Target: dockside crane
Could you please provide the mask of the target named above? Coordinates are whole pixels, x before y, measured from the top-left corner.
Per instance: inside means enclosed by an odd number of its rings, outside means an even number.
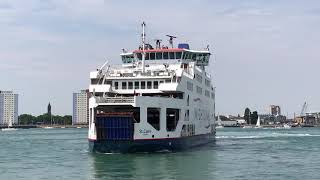
[[[300,115],[302,117],[305,115],[307,108],[308,105],[307,102],[303,102],[305,103],[303,104],[302,109]]]

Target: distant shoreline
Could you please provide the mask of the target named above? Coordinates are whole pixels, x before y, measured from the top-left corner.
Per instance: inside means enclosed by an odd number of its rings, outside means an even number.
[[[88,128],[88,125],[14,125],[10,128],[28,129],[31,128],[42,128],[46,129],[53,128]],[[0,129],[7,128],[9,127],[5,125],[0,125]]]

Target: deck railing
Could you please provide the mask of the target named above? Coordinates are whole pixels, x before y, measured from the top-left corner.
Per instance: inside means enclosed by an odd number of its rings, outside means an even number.
[[[100,103],[134,103],[134,97],[102,97],[104,98],[100,97],[98,99],[97,97],[97,102]]]

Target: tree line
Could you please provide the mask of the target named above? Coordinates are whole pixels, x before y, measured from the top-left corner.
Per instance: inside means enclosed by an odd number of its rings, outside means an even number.
[[[51,124],[62,125],[71,125],[72,123],[72,116],[70,115],[61,116],[57,115],[50,115],[46,113],[38,116],[34,116],[29,114],[23,114],[18,117],[19,123],[21,125],[36,125],[43,124],[47,125]]]

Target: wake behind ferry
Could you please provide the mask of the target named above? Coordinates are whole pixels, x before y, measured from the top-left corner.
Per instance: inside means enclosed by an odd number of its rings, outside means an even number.
[[[91,85],[90,83],[89,90],[92,95],[89,100],[89,130],[88,134],[89,146],[92,152],[109,153],[152,152],[161,151],[177,151],[189,149],[193,147],[207,144],[215,140],[215,89],[212,84],[211,77],[206,71],[209,64],[209,59],[210,55],[209,48],[202,50],[190,50],[189,44],[181,43],[175,48],[173,41],[176,37],[169,35],[169,46],[161,45],[161,39],[156,39],[154,48],[151,44],[146,43],[145,28],[145,23],[142,23],[142,41],[138,49],[130,52],[123,49],[123,53],[120,55],[122,59],[122,65],[109,65],[107,61],[102,67],[90,73]]]

